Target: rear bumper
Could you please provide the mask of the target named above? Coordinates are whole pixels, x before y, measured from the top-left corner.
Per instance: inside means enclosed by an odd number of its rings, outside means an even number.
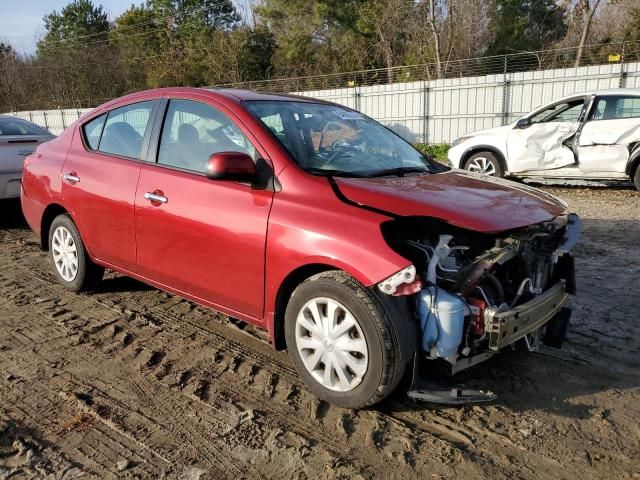
[[[497,351],[511,344],[544,325],[557,314],[568,300],[569,294],[566,290],[566,284],[565,280],[560,280],[545,292],[527,302],[509,310],[492,313],[488,311],[488,317],[486,321],[490,350]]]
[[[11,199],[20,197],[20,193],[22,173],[20,170],[16,172],[6,172],[0,173],[0,199]]]
[[[41,204],[32,198],[26,195],[24,188],[21,188],[21,194],[20,196],[23,215],[25,218],[30,228],[39,235],[41,234],[41,227],[42,217],[44,213],[45,206]]]

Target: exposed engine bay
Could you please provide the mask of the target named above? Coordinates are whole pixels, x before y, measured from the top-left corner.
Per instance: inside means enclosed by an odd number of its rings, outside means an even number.
[[[497,234],[478,233],[422,217],[403,217],[383,225],[383,234],[392,248],[412,261],[413,266],[377,285],[381,290],[390,295],[407,296],[415,303],[414,314],[419,326],[419,343],[426,358],[445,361],[454,373],[487,359],[500,349],[514,345],[534,351],[541,342],[559,348],[566,334],[569,315],[562,306],[575,291],[573,260],[569,251],[577,240],[580,230],[580,220],[575,214],[558,216],[552,220]]]

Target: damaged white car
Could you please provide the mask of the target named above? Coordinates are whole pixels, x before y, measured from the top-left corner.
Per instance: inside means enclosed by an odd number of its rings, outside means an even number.
[[[549,105],[539,108],[510,124],[500,127],[471,133],[454,141],[448,155],[453,167],[500,177],[579,179],[602,181],[632,181],[640,191],[640,89],[615,89],[571,95]]]

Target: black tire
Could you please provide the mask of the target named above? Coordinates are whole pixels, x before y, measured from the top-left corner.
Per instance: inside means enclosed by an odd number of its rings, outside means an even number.
[[[54,219],[50,227],[48,240],[49,254],[57,281],[67,289],[75,292],[91,290],[102,278],[104,273],[104,268],[92,262],[87,253],[78,230],[70,216],[66,214],[61,214]],[[55,265],[54,256],[53,239],[54,233],[59,227],[63,227],[70,233],[76,248],[78,266],[76,276],[71,280],[66,280],[60,273]]]
[[[363,408],[377,403],[392,393],[402,378],[407,365],[401,360],[397,335],[386,310],[375,293],[367,289],[346,273],[337,271],[318,273],[305,281],[293,292],[287,306],[285,316],[285,336],[288,350],[296,369],[303,380],[316,395],[330,403],[346,408]],[[306,368],[296,345],[295,329],[298,314],[307,302],[317,297],[325,297],[339,302],[353,315],[360,327],[367,345],[368,365],[360,383],[347,392],[339,392],[327,388],[312,376]]]
[[[468,158],[464,165],[464,169],[470,171],[474,171],[478,173],[484,173],[478,169],[474,169],[474,165],[482,165],[486,162],[487,167],[492,169],[492,173],[486,173],[487,175],[502,178],[504,175],[504,171],[500,161],[498,159],[494,153],[485,151],[475,153]]]
[[[640,192],[640,165],[639,163],[636,167],[635,172],[633,179],[633,182],[637,190]]]

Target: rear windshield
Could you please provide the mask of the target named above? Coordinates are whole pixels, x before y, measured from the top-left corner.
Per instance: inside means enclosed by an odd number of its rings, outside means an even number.
[[[48,135],[48,132],[40,127],[23,120],[16,118],[0,118],[0,135],[6,136],[23,135]]]

